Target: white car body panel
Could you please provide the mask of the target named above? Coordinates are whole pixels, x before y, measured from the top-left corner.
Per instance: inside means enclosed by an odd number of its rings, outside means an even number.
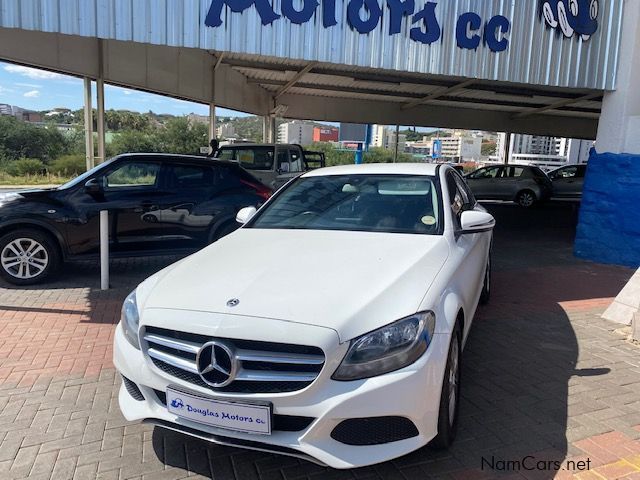
[[[118,399],[126,419],[160,422],[169,428],[190,427],[212,442],[232,443],[236,440],[261,442],[247,448],[287,447],[290,453],[338,468],[365,466],[398,457],[423,446],[436,436],[440,395],[452,333],[461,311],[464,319],[463,343],[467,338],[480,296],[492,238],[492,231],[462,234],[456,230],[444,177],[451,168],[425,164],[387,164],[334,167],[308,172],[302,177],[368,173],[440,176],[445,230],[442,235],[243,228],[148,278],[136,291],[141,333],[147,325],[217,338],[254,340],[321,347],[326,362],[314,382],[298,391],[271,393],[235,393],[215,391],[170,375],[156,367],[146,353],[148,346],[142,338],[140,351],[127,341],[119,324],[115,335],[114,362],[117,369],[139,387],[146,400],[134,401],[123,385]],[[395,371],[365,379],[339,382],[331,378],[347,353],[349,340],[425,309],[434,311],[436,318],[435,334],[426,352],[413,363]],[[268,437],[221,429],[177,417],[158,401],[154,390],[163,392],[169,384],[213,398],[272,402],[275,414],[314,417],[314,422],[302,432],[273,431]],[[334,440],[330,433],[343,419],[400,415],[411,420],[418,429],[418,436],[380,445],[352,446]],[[229,299],[239,299],[237,306],[226,306]]]
[[[331,328],[339,334],[342,342],[419,311],[425,293],[448,257],[449,245],[443,236],[400,234],[390,236],[383,233],[330,231],[246,229],[242,228],[188,258],[169,272],[145,300],[145,308],[169,308],[177,310],[191,310],[276,319]],[[240,300],[237,306],[229,307],[226,302],[234,297]]]

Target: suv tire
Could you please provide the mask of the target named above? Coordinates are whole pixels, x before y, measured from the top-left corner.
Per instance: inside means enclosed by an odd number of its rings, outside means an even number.
[[[60,265],[61,257],[57,243],[51,235],[36,229],[22,229],[12,231],[0,237],[0,276],[10,283],[17,285],[29,285],[41,282],[53,275]]]

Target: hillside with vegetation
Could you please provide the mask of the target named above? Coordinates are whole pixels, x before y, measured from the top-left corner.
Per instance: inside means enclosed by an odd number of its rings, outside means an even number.
[[[27,184],[54,184],[61,183],[85,171],[85,151],[83,110],[40,113],[45,120],[42,124],[24,122],[11,116],[0,116],[0,184],[20,185]],[[106,154],[107,158],[123,153],[156,152],[186,154],[200,154],[200,148],[208,144],[208,123],[200,116],[176,116],[151,112],[140,113],[123,110],[106,110],[105,123],[107,133]],[[236,117],[218,116],[217,124],[232,123],[237,137],[256,142],[262,142],[263,117],[254,116]],[[325,152],[328,165],[348,164],[354,162],[354,152],[340,149],[329,143],[318,143],[307,148]],[[378,148],[372,148],[364,154],[364,162],[393,162],[393,152]],[[405,130],[408,139],[422,139],[424,133],[413,130]],[[400,153],[397,160],[401,162],[412,161],[410,156]],[[278,125],[286,120],[278,119]],[[94,110],[94,132],[95,128],[95,114]],[[97,138],[94,144],[97,150]]]

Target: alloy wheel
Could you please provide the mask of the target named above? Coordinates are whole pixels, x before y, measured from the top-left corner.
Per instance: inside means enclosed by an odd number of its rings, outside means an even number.
[[[533,205],[535,198],[533,194],[529,192],[522,192],[519,197],[518,202],[521,206],[525,207],[529,207]]]
[[[459,343],[454,336],[453,341],[450,351],[450,355],[449,362],[450,366],[449,373],[449,404],[448,408],[449,418],[449,423],[452,427],[455,421],[458,396],[459,374]]]
[[[13,277],[20,279],[30,279],[39,276],[47,267],[49,263],[49,256],[47,250],[42,244],[35,240],[30,238],[18,238],[5,245],[0,255],[0,262],[4,270]]]

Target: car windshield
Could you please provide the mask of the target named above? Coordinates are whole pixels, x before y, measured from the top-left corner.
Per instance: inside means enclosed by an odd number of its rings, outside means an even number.
[[[373,175],[360,174],[354,175],[319,176],[301,177],[287,187],[269,202],[249,224],[249,228],[335,230],[400,233],[436,235],[441,233],[441,221],[438,189],[435,177],[409,175]]]

